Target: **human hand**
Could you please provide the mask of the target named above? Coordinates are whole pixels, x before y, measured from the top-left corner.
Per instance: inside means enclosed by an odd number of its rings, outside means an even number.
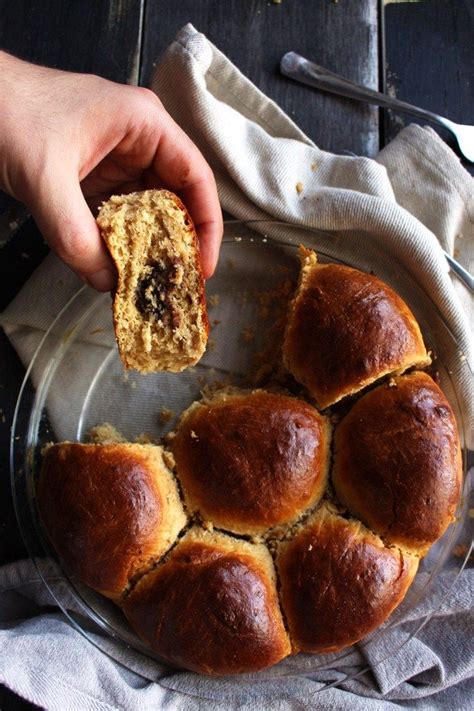
[[[93,75],[74,74],[32,65],[0,51],[0,188],[27,205],[49,245],[78,275],[100,291],[111,290],[115,284],[115,269],[102,240],[88,204],[93,208],[113,194],[158,187],[164,187],[178,193],[187,207],[195,224],[199,239],[204,276],[211,276],[216,265],[222,233],[222,216],[212,171],[197,148],[167,113],[157,96],[147,89],[117,84]]]

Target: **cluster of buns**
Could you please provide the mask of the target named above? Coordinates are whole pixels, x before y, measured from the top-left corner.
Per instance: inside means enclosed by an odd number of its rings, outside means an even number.
[[[82,581],[119,604],[134,630],[161,658],[174,665],[202,673],[218,675],[257,671],[299,651],[318,653],[334,652],[358,641],[383,622],[404,598],[421,558],[451,522],[460,494],[461,460],[455,419],[448,401],[429,374],[403,371],[430,363],[418,326],[406,304],[384,283],[372,276],[340,265],[319,265],[313,253],[302,249],[302,277],[290,307],[283,351],[286,368],[307,390],[307,400],[276,389],[227,390],[193,404],[182,415],[173,436],[162,446],[111,442],[96,444],[63,443],[50,446],[45,452],[37,493],[40,514],[49,538],[69,570]],[[360,396],[332,432],[331,411],[318,411],[348,396],[376,384]]]

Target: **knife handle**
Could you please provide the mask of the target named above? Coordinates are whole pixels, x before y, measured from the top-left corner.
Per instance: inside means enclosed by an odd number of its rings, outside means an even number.
[[[287,52],[280,61],[280,69],[282,74],[296,81],[349,98],[361,100],[365,102],[411,114],[419,118],[431,121],[449,128],[449,121],[433,113],[394,98],[387,95],[359,85],[336,74],[308,60],[294,52]]]

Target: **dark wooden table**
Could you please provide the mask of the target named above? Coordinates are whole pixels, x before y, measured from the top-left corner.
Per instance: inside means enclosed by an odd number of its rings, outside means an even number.
[[[474,21],[474,0],[429,0],[417,3],[370,0],[215,0],[96,0],[88,3],[83,0],[0,0],[0,47],[25,59],[68,70],[95,73],[119,82],[147,85],[160,54],[187,21],[206,34],[255,84],[277,102],[321,148],[331,151],[373,155],[411,119],[305,88],[279,76],[278,61],[287,50],[295,50],[322,65],[360,83],[383,90],[459,122],[474,123],[474,86],[472,82]],[[11,418],[24,369],[7,339],[0,330],[0,565],[26,555],[15,521],[9,486],[8,453]],[[0,194],[0,311],[9,303],[48,251],[32,220],[27,221],[11,236],[4,227],[11,219],[1,221],[4,210],[14,216],[15,206],[7,196]],[[0,688],[0,709],[32,708]],[[452,145],[449,135],[441,134]]]

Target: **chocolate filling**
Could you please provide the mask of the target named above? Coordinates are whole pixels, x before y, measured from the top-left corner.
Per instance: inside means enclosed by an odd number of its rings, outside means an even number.
[[[143,314],[152,316],[158,319],[162,319],[166,312],[172,309],[169,301],[169,297],[171,292],[175,286],[174,282],[177,272],[177,265],[161,261],[159,262],[152,262],[146,266],[144,275],[138,282],[136,293],[136,307]]]

